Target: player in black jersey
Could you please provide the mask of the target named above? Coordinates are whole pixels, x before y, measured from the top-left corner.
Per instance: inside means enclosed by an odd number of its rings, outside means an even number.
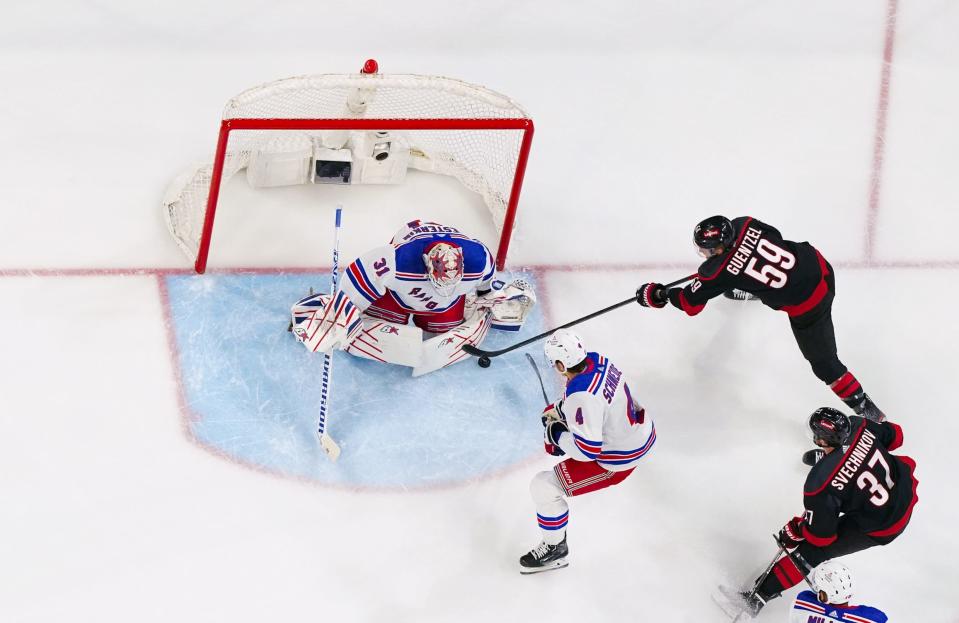
[[[832,389],[835,394],[857,413],[875,421],[883,421],[884,415],[864,391],[860,383],[839,359],[831,313],[835,290],[835,279],[832,267],[817,249],[808,243],[785,240],[777,229],[751,217],[740,217],[731,221],[723,216],[714,216],[699,223],[694,230],[694,242],[706,259],[699,268],[697,277],[685,287],[668,289],[657,283],[648,283],[637,289],[637,302],[645,307],[662,308],[668,302],[692,316],[700,313],[711,298],[737,290],[752,294],[770,308],[786,312],[801,352],[810,364],[815,375]]]
[[[802,581],[804,576],[823,561],[891,542],[903,532],[909,522],[918,499],[916,492],[918,482],[914,476],[915,462],[910,458],[889,453],[901,446],[903,439],[901,427],[889,421],[878,423],[856,416],[849,417],[835,409],[825,407],[814,412],[808,421],[816,443],[826,454],[809,472],[804,487],[804,514],[788,521],[779,534],[780,542],[793,552],[777,561],[755,593],[745,593],[747,610],[754,614],[769,600]]]

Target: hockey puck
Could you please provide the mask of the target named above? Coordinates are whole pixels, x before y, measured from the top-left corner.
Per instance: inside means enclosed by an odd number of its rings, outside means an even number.
[[[478,365],[483,368],[487,368],[491,365],[491,361],[489,357],[485,356],[483,356],[478,359]]]

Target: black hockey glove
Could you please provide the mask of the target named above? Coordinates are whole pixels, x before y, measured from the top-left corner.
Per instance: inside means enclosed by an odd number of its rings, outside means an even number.
[[[637,303],[645,307],[660,308],[664,307],[667,301],[668,292],[662,284],[651,282],[641,286],[637,289],[636,296]]]
[[[569,430],[565,422],[558,420],[551,420],[546,424],[544,432],[544,445],[547,452],[554,456],[563,456],[565,453],[559,446],[558,442],[561,434]]]
[[[804,519],[798,516],[793,518],[783,526],[779,533],[779,540],[782,545],[790,550],[798,547],[801,542],[805,541],[803,534]]]

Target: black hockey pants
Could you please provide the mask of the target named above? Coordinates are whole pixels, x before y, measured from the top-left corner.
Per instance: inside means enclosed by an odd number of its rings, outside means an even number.
[[[810,364],[815,375],[829,386],[847,372],[847,367],[838,359],[836,341],[831,313],[832,305],[835,295],[835,280],[833,268],[827,263],[829,273],[825,278],[828,289],[826,296],[815,308],[802,315],[790,318],[791,327],[797,343],[804,357]]]

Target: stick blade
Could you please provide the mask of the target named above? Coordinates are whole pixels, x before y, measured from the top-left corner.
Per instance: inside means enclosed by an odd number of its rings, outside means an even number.
[[[336,462],[339,457],[341,450],[337,443],[325,432],[319,435],[320,446],[332,462]]]
[[[470,355],[475,356],[495,356],[488,353],[488,352],[478,348],[471,344],[465,344],[462,346],[462,350]]]

